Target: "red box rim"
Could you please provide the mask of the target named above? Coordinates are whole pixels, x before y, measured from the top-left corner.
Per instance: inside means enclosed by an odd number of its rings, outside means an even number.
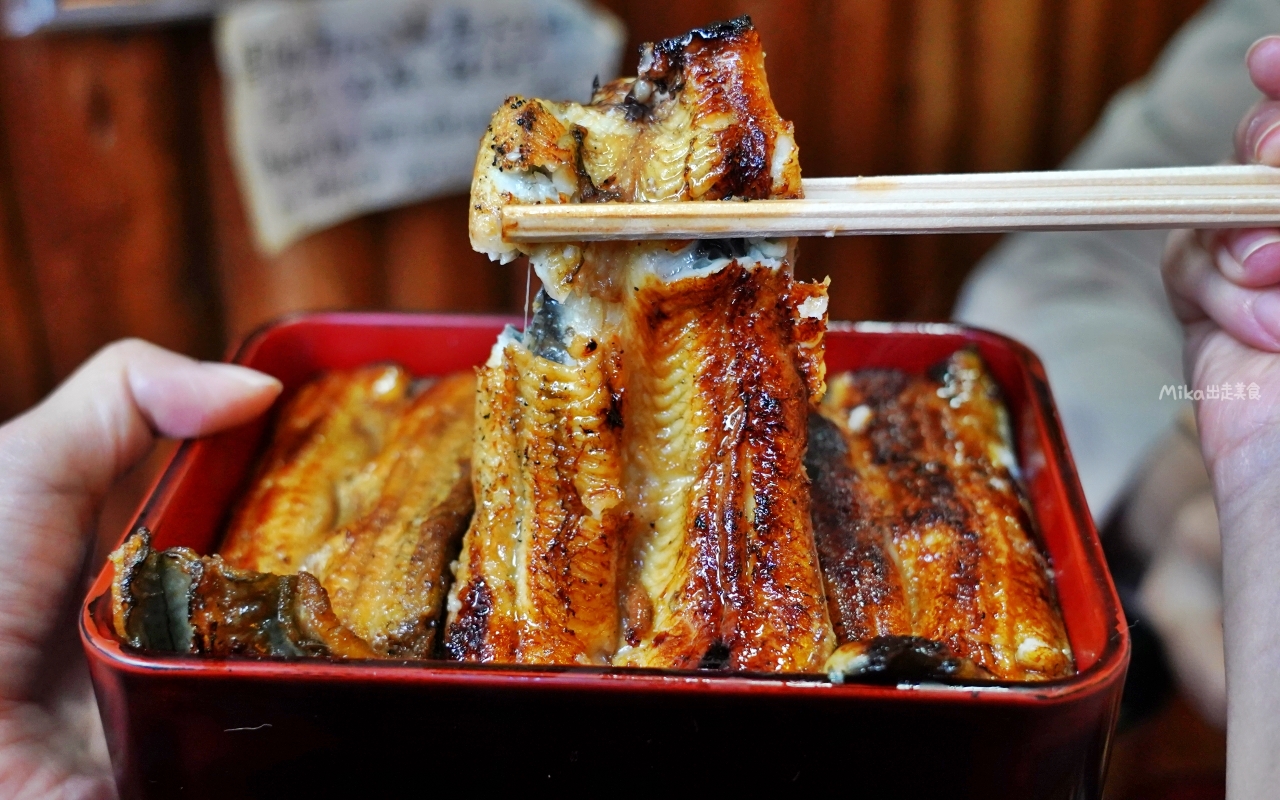
[[[984,704],[1036,705],[1072,703],[1103,690],[1125,677],[1130,651],[1128,627],[1054,406],[1045,373],[1037,357],[1021,343],[992,331],[949,323],[830,322],[830,331],[884,334],[932,334],[961,336],[1009,349],[1018,358],[1030,383],[1028,400],[1045,425],[1071,517],[1084,538],[1083,549],[1090,580],[1102,589],[1104,612],[1111,629],[1105,646],[1091,666],[1068,678],[1037,683],[1001,682],[982,685],[831,683],[822,675],[750,675],[608,667],[451,664],[447,662],[333,661],[299,659],[203,658],[142,654],[127,649],[94,620],[94,609],[109,593],[112,567],[107,561],[89,589],[80,614],[80,634],[87,658],[110,670],[127,674],[208,679],[284,680],[314,682],[371,682],[413,685],[470,685],[476,687],[510,688],[515,683],[534,688],[632,692],[639,690],[733,696],[760,692],[825,691],[849,698],[903,702],[967,702],[980,699]],[[305,312],[285,316],[261,326],[229,350],[229,362],[245,361],[267,334],[278,328],[315,321],[352,327],[412,321],[418,324],[446,321],[453,326],[487,328],[520,321],[509,316],[388,312]],[[181,443],[154,483],[120,540],[143,520],[164,510],[176,485],[187,475],[195,439]]]

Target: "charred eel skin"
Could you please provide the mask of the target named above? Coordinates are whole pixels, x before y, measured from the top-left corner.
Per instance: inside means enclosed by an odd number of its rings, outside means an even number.
[[[860,642],[880,637],[907,636],[913,634],[912,613],[904,576],[893,543],[893,530],[851,459],[849,436],[835,423],[816,412],[809,415],[805,466],[812,485],[812,512],[814,533],[826,586],[826,594],[835,633],[841,643]]]
[[[822,345],[826,319],[825,285],[793,280],[794,240],[659,241],[513,245],[501,239],[501,209],[509,203],[678,202],[801,197],[800,172],[792,125],[780,117],[768,92],[760,37],[745,16],[642,47],[637,75],[597,87],[587,106],[512,96],[494,115],[476,156],[469,227],[473,248],[505,262],[525,252],[545,287],[530,331],[505,333],[482,375],[476,475],[477,515],[465,543],[450,604],[449,653],[465,660],[682,667],[717,665],[744,671],[818,670],[834,646],[812,534],[802,462],[806,414],[823,390]],[[592,433],[592,494],[601,510],[593,509],[575,472],[583,461],[570,429],[581,419]],[[615,599],[611,615],[594,609],[583,584]],[[614,633],[606,645],[606,617]]]
[[[172,548],[158,552],[152,549],[150,532],[143,528],[130,535],[110,557],[115,571],[111,588],[113,628],[127,645],[143,650],[221,657],[232,655],[294,657],[371,658],[376,654],[368,644],[342,625],[333,612],[327,594],[315,577],[308,574],[278,575],[235,569],[218,556],[203,557],[186,548]]]
[[[566,327],[558,304],[543,296],[529,332],[505,335],[479,376],[473,482],[477,510],[465,537],[450,596],[445,652],[456,660],[554,664],[606,664],[616,647],[618,628],[617,579],[624,526],[617,351],[610,343]]]
[[[759,672],[817,670],[834,646],[810,520],[808,483],[803,468],[807,416],[813,399],[822,392],[822,339],[826,318],[806,316],[799,310],[811,297],[825,299],[825,286],[795,282],[786,271],[734,263],[709,276],[666,282],[650,279],[634,296],[627,337],[631,381],[625,424],[629,471],[628,494],[632,510],[623,645],[614,660],[619,665],[693,669],[718,652],[728,669]]]
[[[949,656],[969,661],[998,680],[1045,680],[1073,674],[1074,662],[1050,578],[1049,564],[1036,543],[1031,516],[1020,492],[1006,413],[993,380],[976,352],[962,349],[927,376],[911,376],[895,370],[868,370],[832,377],[819,420],[813,420],[808,467],[814,483],[815,526],[830,605],[842,646],[882,636],[913,636],[941,644]]]

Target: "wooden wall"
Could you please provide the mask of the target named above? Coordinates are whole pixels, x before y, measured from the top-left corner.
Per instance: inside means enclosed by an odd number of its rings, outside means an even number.
[[[140,336],[195,356],[216,357],[233,341],[266,320],[292,310],[341,307],[472,310],[518,309],[524,301],[524,270],[491,265],[470,251],[465,236],[465,198],[445,199],[363,217],[313,235],[272,259],[255,253],[229,157],[221,119],[221,92],[206,25],[44,36],[0,42],[0,420],[30,405],[99,346],[121,336]],[[633,44],[745,12],[752,14],[765,40],[772,89],[782,114],[795,121],[805,172],[809,176],[1043,168],[1054,165],[1080,140],[1114,90],[1145,72],[1166,40],[1204,0],[687,0],[665,3],[605,0],[628,24]],[[801,273],[831,276],[834,318],[943,319],[966,272],[994,240],[988,236],[812,240],[803,245]]]

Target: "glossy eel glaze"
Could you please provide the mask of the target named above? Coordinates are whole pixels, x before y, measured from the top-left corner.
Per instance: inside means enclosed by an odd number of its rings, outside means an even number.
[[[314,551],[334,529],[356,517],[366,487],[359,474],[383,446],[388,427],[405,402],[412,378],[405,370],[393,365],[378,365],[359,370],[331,372],[304,386],[279,414],[270,446],[247,493],[237,506],[220,552],[229,565],[242,569],[281,574],[296,572],[307,555]]]
[[[524,250],[545,286],[528,332],[504,332],[482,374],[475,475],[477,514],[464,542],[449,610],[448,653],[463,660],[798,671],[819,669],[834,645],[812,534],[803,464],[806,416],[822,392],[826,286],[797,283],[792,276],[794,241],[728,240],[534,245]],[[599,87],[588,106],[511,97],[495,115],[478,154],[472,194],[471,234],[474,247],[506,262],[522,252],[501,239],[500,210],[507,203],[742,200],[800,196],[799,164],[791,125],[779,118],[768,93],[758,35],[745,17],[643,47],[638,76]]]
[[[113,606],[117,633],[136,647],[213,655],[325,655],[341,657],[429,658],[435,654],[449,574],[473,509],[470,472],[476,381],[471,371],[447,376],[413,393],[409,376],[400,366],[382,366],[328,373],[303,387],[280,413],[270,445],[227,533],[221,555],[202,557],[181,548],[151,553],[149,536],[134,534],[114,556]]]
[[[286,404],[249,490],[236,508],[219,557],[177,548],[157,553],[141,531],[114,553],[113,622],[121,639],[139,648],[211,655],[447,659],[476,662],[827,673],[834,680],[1045,680],[1069,675],[1075,668],[1049,575],[1020,493],[1005,411],[978,355],[963,350],[926,377],[884,370],[825,376],[826,285],[794,280],[795,240],[748,239],[511,245],[501,237],[501,208],[512,203],[747,201],[800,196],[799,162],[791,125],[780,119],[767,91],[759,38],[745,17],[643,47],[637,76],[599,86],[588,105],[512,97],[495,113],[477,154],[469,229],[474,247],[504,262],[525,254],[543,283],[526,330],[505,329],[483,367],[422,386],[397,366],[382,365],[321,375]]]
[[[379,654],[394,657],[425,658],[433,656],[447,587],[449,564],[456,555],[474,507],[470,483],[470,458],[474,418],[475,382],[473,374],[463,373],[443,378],[410,400],[389,426],[384,447],[362,473],[366,485],[356,518],[340,527],[304,560],[304,569],[317,577],[329,594],[336,615]]]
[[[906,636],[935,643],[932,657],[955,662],[950,669],[957,675],[1015,680],[1037,680],[1064,677],[1075,669],[1047,567],[1033,537],[1030,517],[1019,492],[1007,417],[992,381],[977,354],[963,349],[942,365],[935,377],[911,376],[893,370],[846,373],[833,377],[819,413],[811,418],[807,467],[812,478],[815,528],[833,621],[842,646],[829,665],[831,672],[858,671]]]

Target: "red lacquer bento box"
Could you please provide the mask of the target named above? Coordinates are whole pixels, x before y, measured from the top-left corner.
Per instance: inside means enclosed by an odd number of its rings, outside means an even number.
[[[826,347],[829,370],[889,366],[921,372],[966,344],[976,344],[1005,393],[1040,534],[1052,561],[1059,598],[1079,671],[1074,677],[1050,683],[971,686],[834,684],[819,676],[736,676],[718,673],[459,665],[440,662],[361,662],[223,660],[151,655],[124,648],[111,631],[109,616],[110,565],[96,580],[83,607],[81,630],[118,780],[124,797],[288,797],[305,794],[331,795],[350,786],[362,796],[426,796],[445,791],[491,794],[549,788],[564,794],[716,795],[735,792],[835,790],[846,796],[1029,798],[1099,796],[1129,654],[1127,629],[1038,361],[1024,347],[997,335],[954,325],[833,324]],[[275,375],[292,389],[318,371],[392,359],[425,376],[482,364],[505,318],[332,312],[289,318],[254,335],[237,351],[234,360]],[[210,553],[263,442],[266,420],[218,436],[181,445],[133,522],[149,528],[158,547],[182,545]]]

